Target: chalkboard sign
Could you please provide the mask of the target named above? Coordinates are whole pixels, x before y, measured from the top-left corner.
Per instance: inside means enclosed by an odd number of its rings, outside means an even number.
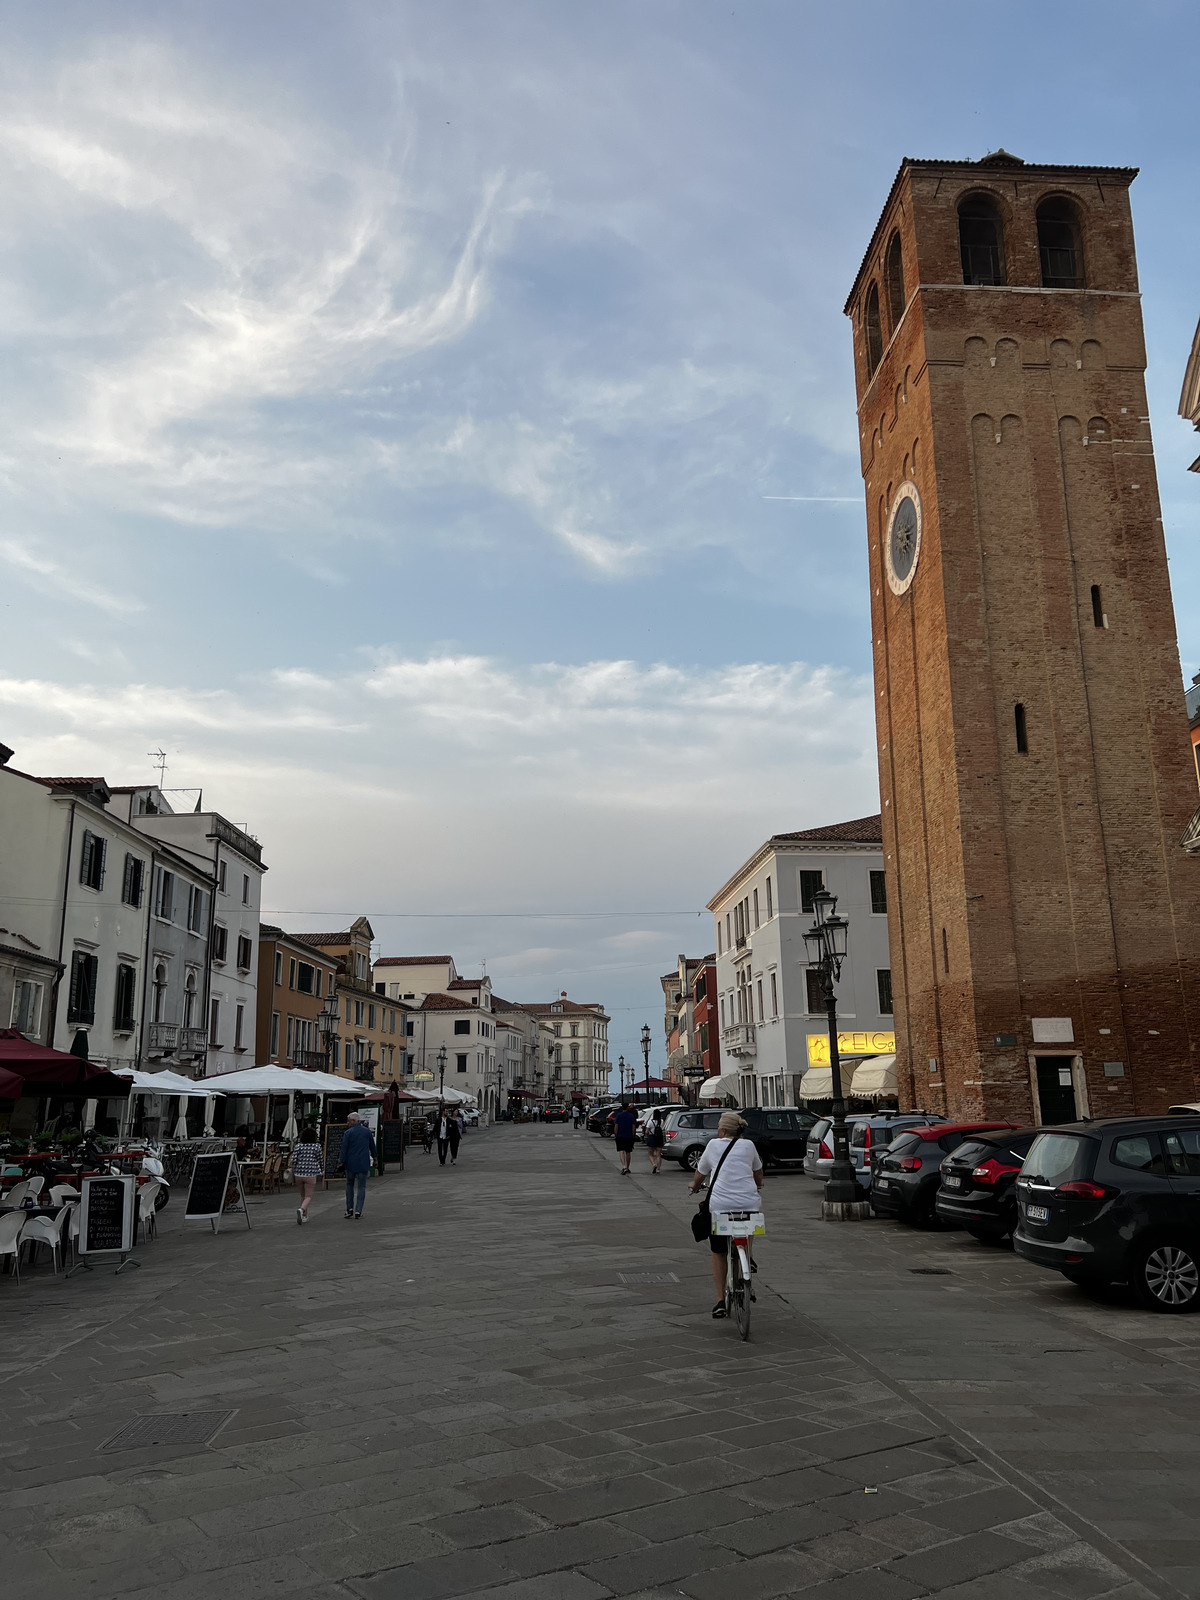
[[[81,1213],[78,1246],[81,1255],[108,1252],[126,1254],[133,1249],[135,1200],[137,1181],[133,1176],[86,1177],[82,1181]]]
[[[404,1163],[404,1122],[397,1119],[384,1119],[381,1123],[378,1141],[381,1171],[389,1165],[394,1165],[402,1168]]]
[[[250,1223],[235,1153],[227,1151],[196,1155],[184,1213],[185,1220],[209,1220],[214,1232],[218,1231],[219,1218],[229,1209],[238,1210],[244,1215],[248,1228]]]
[[[348,1127],[348,1123],[336,1124],[327,1122],[323,1131],[323,1148],[324,1152],[323,1167],[324,1187],[328,1188],[330,1183],[337,1178],[342,1138]]]

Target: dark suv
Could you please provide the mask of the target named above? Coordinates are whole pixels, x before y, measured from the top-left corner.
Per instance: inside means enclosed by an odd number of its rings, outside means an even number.
[[[808,1133],[818,1120],[816,1114],[793,1107],[749,1107],[739,1112],[747,1125],[743,1136],[753,1142],[766,1168],[792,1166],[803,1167]]]
[[[969,1137],[943,1160],[940,1171],[941,1186],[936,1197],[936,1214],[943,1222],[962,1227],[979,1242],[999,1244],[1013,1233],[1017,1219],[1015,1181],[1038,1130],[1030,1128],[980,1134]]]
[[[1012,1125],[997,1122],[945,1123],[912,1129],[897,1134],[886,1152],[877,1158],[873,1170],[869,1198],[874,1215],[891,1215],[899,1220],[927,1227],[935,1226],[938,1220],[935,1205],[940,1182],[940,1168],[943,1160],[969,1137],[977,1133],[1007,1128]]]
[[[1093,1287],[1119,1281],[1128,1283],[1142,1303],[1158,1312],[1179,1313],[1200,1310],[1200,1120],[1193,1115],[1081,1121],[1038,1132],[1016,1181],[1018,1224],[1013,1240],[1017,1253],[1036,1264],[1058,1270],[1074,1282]]]

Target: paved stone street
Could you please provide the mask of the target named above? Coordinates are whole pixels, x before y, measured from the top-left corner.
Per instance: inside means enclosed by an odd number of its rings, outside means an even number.
[[[120,1596],[125,1600],[253,1600],[253,1596],[393,1600],[482,1595],[531,1600],[683,1595],[699,1600],[802,1594],[814,1600],[897,1600],[934,1593],[978,1600],[1200,1594],[1200,1449],[1190,1433],[1200,1413],[1200,1321],[1148,1316],[1119,1298],[1097,1305],[1054,1277],[956,1234],[922,1234],[888,1224],[819,1225],[819,1188],[794,1173],[767,1179],[768,1226],[750,1344],[711,1318],[707,1255],[685,1226],[693,1204],[676,1169],[652,1179],[639,1149],[631,1182],[618,1178],[612,1144],[551,1124],[471,1133],[456,1169],[416,1151],[405,1173],[372,1182],[362,1222],[345,1222],[339,1192],[318,1193],[313,1223],[298,1229],[289,1193],[251,1204],[254,1229],[183,1227],[177,1194],[141,1270],[0,1281],[5,1329],[0,1415],[4,1454],[0,1563],[6,1593],[27,1600]],[[212,1442],[106,1451],[105,1442],[140,1414],[230,1413]]]

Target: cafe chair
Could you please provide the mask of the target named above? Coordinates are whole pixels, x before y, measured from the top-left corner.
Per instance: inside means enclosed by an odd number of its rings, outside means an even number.
[[[150,1180],[139,1188],[137,1196],[137,1221],[142,1227],[143,1242],[148,1242],[157,1235],[156,1216],[156,1197],[161,1186],[157,1180]]]
[[[51,1204],[57,1206],[65,1203],[80,1201],[80,1190],[68,1183],[60,1183],[52,1186],[49,1192],[49,1199]]]
[[[81,1208],[78,1204],[67,1204],[67,1215],[63,1231],[63,1247],[64,1257],[69,1251],[73,1265],[78,1256],[77,1243],[79,1237]]]
[[[19,1239],[19,1250],[29,1245],[31,1266],[35,1262],[37,1246],[44,1243],[51,1251],[54,1272],[57,1276],[63,1245],[64,1226],[75,1208],[64,1204],[54,1217],[35,1216],[26,1220]]]
[[[45,1184],[44,1176],[39,1176],[25,1179],[14,1186],[5,1197],[5,1203],[11,1206],[21,1207],[28,1196],[37,1199]]]
[[[20,1283],[20,1237],[27,1220],[21,1211],[16,1211],[0,1216],[0,1259],[6,1256],[12,1257],[14,1271],[18,1284]]]

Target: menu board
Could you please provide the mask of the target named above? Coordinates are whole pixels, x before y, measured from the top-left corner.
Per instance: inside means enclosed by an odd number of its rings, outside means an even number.
[[[397,1119],[384,1119],[380,1126],[378,1142],[381,1169],[389,1165],[404,1167],[404,1121]]]
[[[323,1131],[324,1157],[324,1178],[326,1186],[338,1176],[342,1138],[349,1125],[348,1123],[327,1123]]]
[[[232,1174],[231,1170],[236,1159],[234,1152],[217,1152],[196,1155],[184,1213],[187,1218],[204,1220],[220,1216],[224,1210]]]
[[[134,1217],[137,1180],[131,1176],[83,1177],[78,1249],[80,1254],[111,1252],[125,1254],[132,1250],[134,1238]]]

